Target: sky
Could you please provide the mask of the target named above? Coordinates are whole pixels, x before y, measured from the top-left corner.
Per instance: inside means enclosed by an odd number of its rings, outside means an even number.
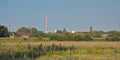
[[[48,16],[48,18],[49,24],[48,22],[49,27],[48,31],[51,32],[52,32],[57,29],[59,29],[61,30],[65,28],[68,30],[83,31],[88,31],[90,25],[93,29],[94,30],[100,31],[99,30],[105,31],[116,30],[120,31],[120,0],[0,0],[0,25],[10,26],[11,27],[11,31],[16,31],[18,28],[23,27],[34,27],[41,31],[45,31],[45,24],[46,16]]]

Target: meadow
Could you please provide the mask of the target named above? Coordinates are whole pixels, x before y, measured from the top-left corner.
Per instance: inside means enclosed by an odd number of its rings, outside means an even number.
[[[39,40],[36,38],[28,38],[27,40],[22,38],[0,38],[0,60],[120,60],[120,42],[113,42],[99,41],[101,42],[97,41],[49,41]]]

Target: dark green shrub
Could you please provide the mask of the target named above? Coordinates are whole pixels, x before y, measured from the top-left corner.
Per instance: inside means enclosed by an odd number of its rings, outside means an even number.
[[[120,38],[116,36],[112,36],[114,37],[108,37],[107,40],[110,41],[120,41]]]
[[[73,40],[78,41],[82,41],[83,40],[81,36],[80,35],[71,36],[73,37]]]
[[[29,43],[27,47],[28,47],[28,49],[29,51],[32,47]]]
[[[15,54],[16,59],[18,57],[23,57],[23,55],[24,57],[23,52],[17,51]]]
[[[39,35],[38,40],[42,40],[42,37],[40,36]]]
[[[23,40],[27,40],[27,38],[23,37]]]
[[[83,41],[92,41],[92,39],[89,35],[85,35],[83,38]]]

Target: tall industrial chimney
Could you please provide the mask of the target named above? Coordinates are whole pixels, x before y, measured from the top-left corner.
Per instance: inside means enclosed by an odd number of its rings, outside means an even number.
[[[48,33],[48,16],[46,16],[46,33]]]

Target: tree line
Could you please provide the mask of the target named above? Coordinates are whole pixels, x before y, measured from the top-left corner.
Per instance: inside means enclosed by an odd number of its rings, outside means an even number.
[[[42,31],[38,31],[37,28],[33,27],[29,28],[25,27],[20,27],[19,30],[18,28],[16,32],[12,32],[13,33],[17,34],[22,33],[27,34],[25,33],[30,33],[30,37],[36,37],[40,39],[45,38],[49,38],[51,40],[62,41],[66,40],[67,41],[92,41],[94,37],[95,38],[103,38],[101,36],[102,34],[106,34],[108,36],[104,38],[108,41],[120,41],[120,31],[112,30],[107,32],[101,31],[96,31],[88,32],[84,35],[73,33],[67,32],[65,28],[62,30],[57,30],[56,33],[49,33],[47,34]],[[6,26],[2,25],[0,25],[0,37],[9,37],[9,35],[11,32],[9,32]]]
[[[51,34],[50,36],[50,40],[65,41],[92,41],[92,40],[91,36],[87,35],[81,36],[83,35],[69,33],[63,33],[59,34]]]

